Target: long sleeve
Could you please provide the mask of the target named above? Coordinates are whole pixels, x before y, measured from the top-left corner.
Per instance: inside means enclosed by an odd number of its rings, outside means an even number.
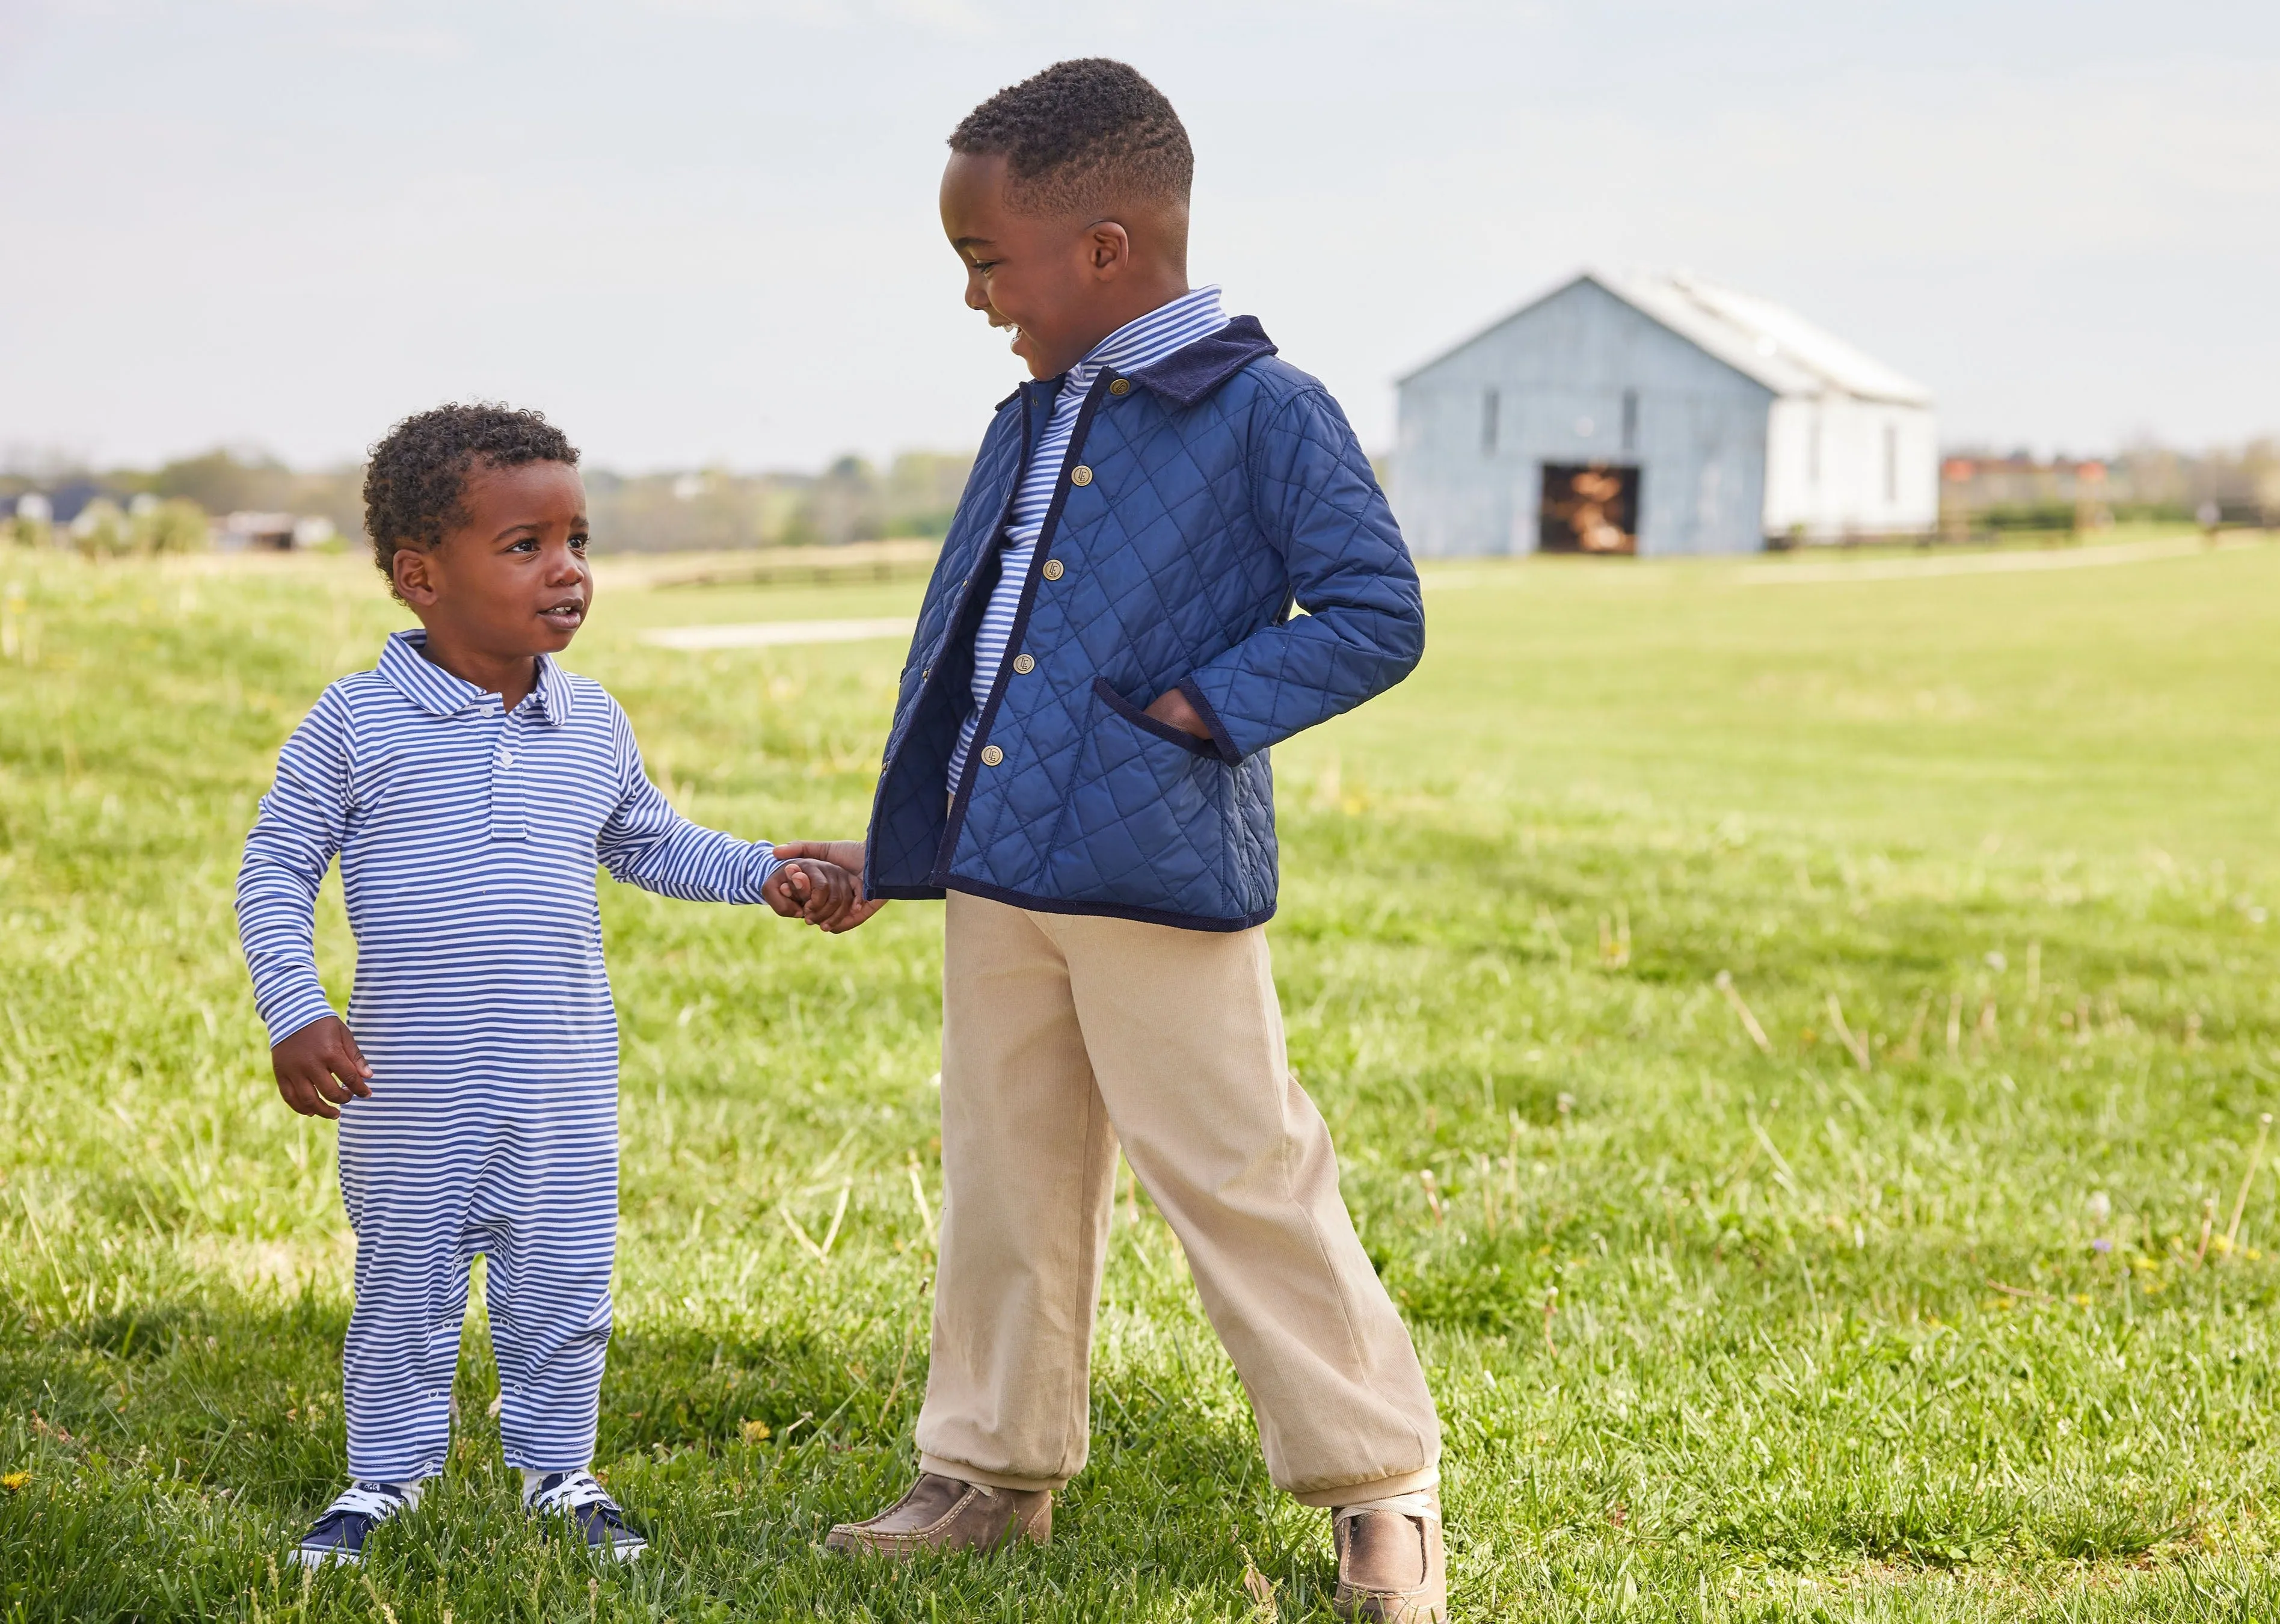
[[[762,887],[781,864],[769,843],[744,841],[695,824],[677,812],[647,777],[636,741],[621,711],[612,717],[620,781],[620,797],[597,841],[599,860],[615,880],[684,900],[754,904],[762,902]]]
[[[1292,398],[1267,426],[1252,457],[1252,501],[1264,532],[1283,554],[1293,597],[1306,613],[1257,632],[1191,673],[1180,688],[1208,720],[1221,755],[1234,762],[1354,707],[1404,680],[1423,655],[1424,627],[1420,581],[1390,509],[1345,418],[1328,395],[1313,389]]]
[[[273,788],[260,800],[258,819],[246,843],[236,888],[236,904],[242,944],[253,982],[257,1006],[273,1044],[334,1012],[319,978],[313,943],[313,912],[319,889],[343,840],[349,810],[351,740],[345,707],[328,690],[281,750]]]

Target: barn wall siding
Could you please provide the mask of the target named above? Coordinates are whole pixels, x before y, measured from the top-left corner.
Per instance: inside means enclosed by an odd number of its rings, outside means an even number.
[[[1637,541],[1642,555],[1733,554],[1760,550],[1768,536],[1799,529],[1814,537],[1929,529],[1937,520],[1937,465],[1935,419],[1929,409],[1841,396],[1783,398],[1589,278],[1581,278],[1493,327],[1402,381],[1390,496],[1414,552],[1425,558],[1516,554],[1537,549],[1541,466],[1597,461],[1640,468]],[[1883,446],[1889,429],[1898,459],[1887,488]],[[1626,396],[1632,400],[1630,438],[1625,439]]]
[[[1598,460],[1641,467],[1638,545],[1643,554],[1732,553],[1760,547],[1767,413],[1773,394],[1592,283],[1579,281],[1502,323],[1402,385],[1392,500],[1413,550],[1425,558],[1523,553],[1536,549],[1541,466]],[[1625,394],[1635,396],[1633,448],[1624,449]],[[1488,394],[1498,395],[1494,446],[1485,439]]]
[[[1924,407],[1838,396],[1778,399],[1773,405],[1769,435],[1766,527],[1768,535],[1796,535],[1816,541],[1930,531],[1937,524],[1938,495],[1936,415]]]

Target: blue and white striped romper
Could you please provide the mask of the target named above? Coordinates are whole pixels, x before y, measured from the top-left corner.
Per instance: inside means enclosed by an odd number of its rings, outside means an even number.
[[[952,792],[957,789],[979,720],[1003,672],[1013,627],[1035,548],[1060,477],[1070,439],[1085,397],[1104,368],[1127,374],[1136,372],[1226,327],[1220,287],[1209,284],[1170,301],[1112,332],[1063,377],[1046,425],[1031,453],[1007,514],[999,574],[975,633],[971,695],[974,706],[966,716],[949,766],[946,782]]]
[[[648,780],[627,718],[602,686],[541,658],[535,689],[515,709],[426,659],[422,631],[389,637],[377,668],[333,682],[286,743],[246,848],[236,890],[241,935],[272,1044],[331,1012],[314,961],[312,912],[321,880],[336,854],[358,958],[347,1021],[373,1070],[371,1097],[342,1107],[338,1154],[344,1205],[357,1236],[354,1305],[343,1362],[350,1473],[362,1481],[407,1482],[442,1469],[449,1443],[451,1396],[473,1255],[489,1255],[488,1300],[502,1386],[501,1431],[507,1465],[546,1473],[589,1464],[611,1307],[617,1208],[617,1026],[603,958],[595,870],[674,897],[752,904],[779,865],[771,847],[699,827],[678,814]]]

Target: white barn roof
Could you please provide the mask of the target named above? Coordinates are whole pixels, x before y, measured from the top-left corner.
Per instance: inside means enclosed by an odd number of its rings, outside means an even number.
[[[1832,395],[1928,407],[1934,398],[1929,390],[1779,304],[1683,273],[1623,275],[1589,270],[1543,298],[1586,281],[1599,287],[1783,397]],[[1514,315],[1544,302],[1538,298]]]

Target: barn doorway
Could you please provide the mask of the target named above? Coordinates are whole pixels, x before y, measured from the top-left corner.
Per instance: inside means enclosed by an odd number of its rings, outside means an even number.
[[[1569,465],[1543,464],[1538,545],[1541,551],[1618,556],[1636,555],[1640,473],[1637,466],[1603,464]]]

